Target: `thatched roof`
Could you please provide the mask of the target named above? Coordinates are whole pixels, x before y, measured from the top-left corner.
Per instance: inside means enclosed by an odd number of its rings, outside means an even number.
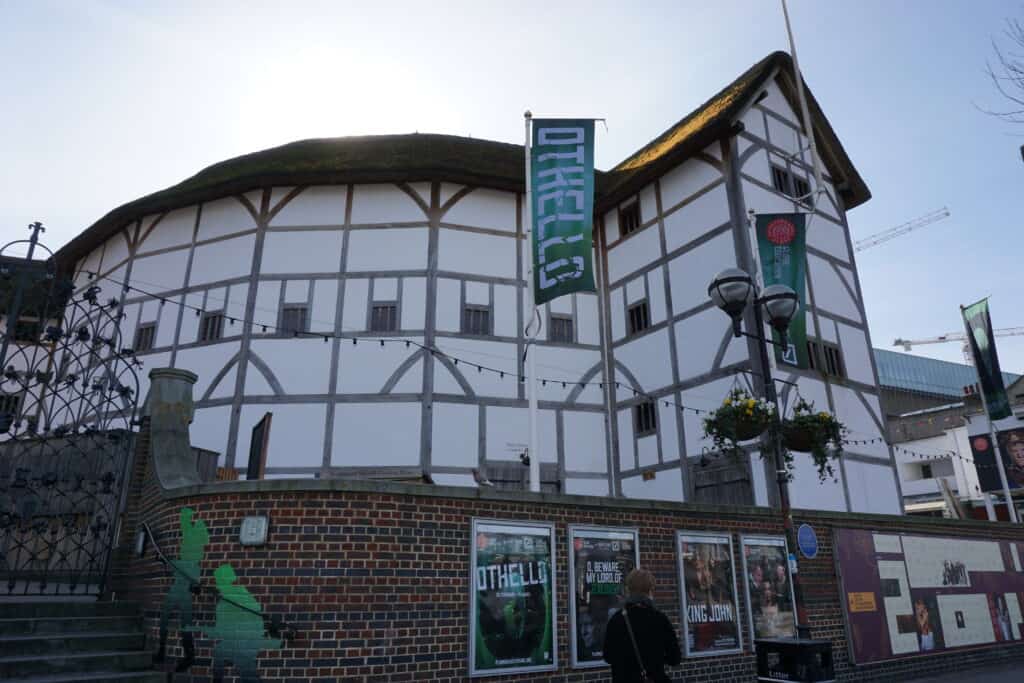
[[[435,180],[513,191],[524,190],[524,153],[523,146],[448,135],[414,134],[313,139],[300,141],[230,159],[208,167],[186,181],[113,209],[57,252],[60,264],[74,263],[123,226],[143,216],[264,187],[346,183],[404,182]],[[778,73],[781,88],[795,109],[793,65],[788,53],[775,52],[759,62],[708,101],[610,171],[596,173],[595,199],[598,213],[612,206],[671,168],[721,138],[734,133],[736,121],[769,78]],[[871,194],[857,173],[809,90],[807,92],[821,155],[849,209],[869,199]]]

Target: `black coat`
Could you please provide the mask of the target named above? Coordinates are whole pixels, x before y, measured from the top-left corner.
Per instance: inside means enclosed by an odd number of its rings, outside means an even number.
[[[628,606],[629,619],[649,680],[660,683],[671,681],[665,671],[665,665],[678,665],[681,660],[680,645],[675,631],[667,616],[650,604],[636,603]],[[640,680],[640,670],[622,612],[618,612],[610,619],[607,626],[603,648],[603,659],[611,665],[613,683],[633,683]]]

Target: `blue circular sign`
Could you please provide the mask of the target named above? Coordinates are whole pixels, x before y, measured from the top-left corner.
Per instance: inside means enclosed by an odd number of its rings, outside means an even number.
[[[798,529],[797,538],[797,543],[802,554],[808,559],[813,559],[817,556],[819,547],[816,533],[810,525],[802,523]]]

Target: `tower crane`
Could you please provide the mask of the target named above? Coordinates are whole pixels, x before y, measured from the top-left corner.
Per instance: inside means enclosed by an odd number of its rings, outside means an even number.
[[[913,346],[944,343],[951,342],[959,342],[963,343],[963,351],[966,363],[973,366],[973,360],[967,340],[967,335],[963,332],[955,332],[945,334],[930,338],[915,340],[910,340],[898,338],[894,341],[893,345],[898,347],[902,346],[905,351],[911,351]],[[1010,328],[1002,328],[993,330],[993,336],[998,337],[1019,336],[1024,335],[1024,327],[1014,327]]]
[[[859,252],[878,245],[913,231],[917,229],[945,219],[951,215],[947,206],[929,213],[907,222],[886,230],[856,241],[854,245],[855,251]]]

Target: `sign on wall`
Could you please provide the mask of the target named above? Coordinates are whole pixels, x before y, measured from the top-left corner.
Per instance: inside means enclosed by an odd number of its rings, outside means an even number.
[[[608,621],[623,606],[625,594],[624,579],[639,563],[638,535],[636,530],[571,526],[569,530],[571,663],[573,667],[605,666],[602,648]]]
[[[796,637],[795,604],[786,543],[784,537],[766,537],[740,536],[743,553],[743,562],[750,629],[753,638],[779,638]]]
[[[1024,429],[1018,428],[998,432],[996,436],[1002,458],[1008,486],[1011,490],[1024,487]],[[996,462],[996,454],[989,433],[968,436],[973,458],[977,469],[980,488],[985,492],[1002,492],[1003,488]]]
[[[835,558],[849,635],[850,657],[859,664],[943,651],[953,648],[1024,640],[1024,575],[1020,545],[1015,543],[947,537],[879,533],[860,529],[835,529]]]
[[[776,346],[776,360],[805,369],[809,367],[806,330],[806,287],[805,283],[806,267],[806,241],[805,214],[799,213],[785,214],[757,214],[756,219],[756,233],[764,285],[782,284],[791,288],[797,293],[800,307],[790,324],[787,333],[787,347],[784,351]],[[779,344],[778,334],[773,331],[773,339]]]
[[[472,523],[470,632],[470,676],[477,676],[555,670],[556,664],[554,558],[554,528],[552,524],[505,522],[474,519]]]
[[[534,119],[532,127],[530,165],[533,217],[533,271],[535,303],[539,305],[563,295],[579,291],[590,292],[596,291],[592,262],[592,235],[594,176],[594,119]]]
[[[740,652],[742,648],[731,535],[679,531],[677,535],[677,554],[681,579],[683,647],[686,656],[703,656]]]

